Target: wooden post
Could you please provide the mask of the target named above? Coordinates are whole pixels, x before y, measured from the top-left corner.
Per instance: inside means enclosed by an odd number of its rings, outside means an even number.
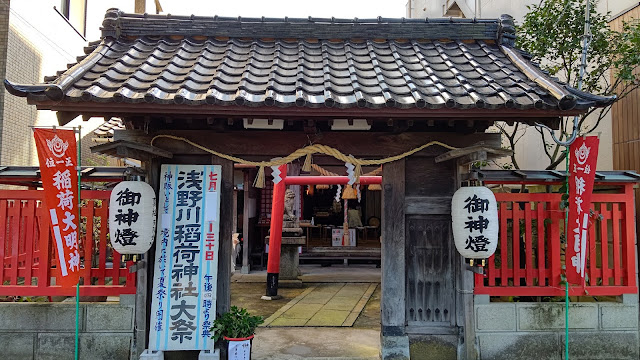
[[[287,170],[287,164],[279,166],[281,179],[280,183],[274,184],[270,228],[269,248],[267,270],[267,279],[266,296],[262,299],[272,299],[278,296],[278,280],[280,264],[280,256],[284,206],[284,198],[286,187],[285,181]]]
[[[145,257],[138,262],[143,264],[137,267],[136,274],[135,321],[134,341],[131,348],[135,351],[135,358],[138,358],[142,352],[146,349],[149,339],[150,319],[149,315],[151,311],[151,301],[147,300],[153,298],[153,274],[155,262],[155,246],[151,246]],[[155,193],[158,194],[160,183],[160,172],[161,162],[157,159],[152,159],[142,164],[147,169],[146,176],[146,182],[153,188]]]
[[[463,328],[464,347],[462,350],[465,355],[464,359],[473,360],[478,359],[478,354],[476,350],[475,333],[474,294],[473,296],[474,282],[474,273],[466,269],[467,265],[463,257],[455,250],[455,259],[454,266],[456,275],[457,288],[460,289],[457,293],[456,310],[457,317],[456,321],[458,326]],[[456,167],[455,182],[455,190],[459,189],[462,184],[462,176],[463,172],[467,171],[463,163],[458,162]]]
[[[217,314],[222,314],[228,312],[230,305],[230,289],[231,267],[232,241],[232,228],[233,216],[232,212],[233,206],[233,162],[215,156],[211,156],[211,165],[221,165],[221,188],[222,186],[220,205],[220,243],[218,267],[217,295],[216,308]]]
[[[244,177],[243,182],[244,198],[243,221],[243,250],[242,267],[241,274],[248,274],[250,270],[249,257],[251,246],[249,231],[249,216],[250,218],[249,208],[250,196],[249,198],[250,188],[251,184],[249,178],[249,173],[246,169],[243,172]]]
[[[236,190],[234,185],[233,192],[233,208],[232,212],[233,216],[232,227],[232,233],[233,233],[237,232],[238,222],[238,218],[237,214],[238,202],[237,204],[238,198],[238,190]]]
[[[144,14],[146,11],[146,0],[135,0],[134,8],[134,12],[138,14]]]
[[[382,185],[383,189],[382,210],[382,231],[383,235],[381,240],[382,270],[382,287],[381,310],[382,336],[402,336],[405,332],[405,294],[406,290],[405,247],[405,160],[403,159],[384,165],[383,170]]]

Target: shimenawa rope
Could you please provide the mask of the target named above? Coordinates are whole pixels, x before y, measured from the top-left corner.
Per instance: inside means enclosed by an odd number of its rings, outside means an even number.
[[[355,164],[355,170],[356,182],[358,182],[361,172],[361,166],[380,165],[396,161],[411,155],[433,145],[438,145],[450,150],[456,150],[457,148],[443,143],[439,141],[431,141],[421,146],[397,155],[381,159],[360,159],[350,155],[346,155],[336,149],[329,146],[318,144],[313,144],[297,150],[284,157],[267,161],[250,161],[235,156],[222,153],[212,150],[185,138],[171,135],[162,134],[154,136],[149,144],[153,146],[154,141],[159,138],[166,138],[181,141],[209,153],[236,163],[251,165],[259,167],[258,175],[254,182],[254,186],[260,188],[264,187],[264,168],[268,166],[278,166],[289,163],[303,156],[308,156],[305,160],[305,166],[311,162],[309,155],[317,153],[328,155],[347,163]]]

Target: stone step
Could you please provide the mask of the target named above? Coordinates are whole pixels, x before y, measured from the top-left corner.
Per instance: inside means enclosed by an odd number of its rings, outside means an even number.
[[[301,253],[299,258],[322,257],[333,257],[356,258],[381,258],[381,248],[367,248],[345,247],[315,247],[306,252]]]

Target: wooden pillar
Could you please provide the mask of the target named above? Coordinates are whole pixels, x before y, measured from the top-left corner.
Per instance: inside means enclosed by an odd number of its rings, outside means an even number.
[[[138,14],[144,14],[146,11],[146,0],[135,0],[134,8],[134,12]]]
[[[246,169],[243,172],[244,177],[243,182],[244,198],[243,221],[242,229],[243,233],[243,250],[242,267],[241,274],[248,274],[250,270],[249,257],[251,246],[250,236],[249,231],[249,224],[250,210],[249,206],[250,198],[249,196],[251,183],[250,184],[249,173]]]
[[[233,183],[233,162],[215,156],[211,156],[211,165],[221,165],[221,182],[220,217],[220,242],[218,268],[217,295],[216,308],[217,315],[228,312],[230,305],[230,295],[231,257],[232,251],[233,195],[234,190]]]
[[[237,214],[238,206],[238,190],[236,190],[234,185],[233,192],[233,208],[232,212],[233,216],[232,227],[232,233],[233,233],[237,232],[238,224],[238,218]]]
[[[474,288],[474,272],[467,270],[467,265],[463,257],[455,250],[455,260],[454,264],[457,275],[456,280],[458,289],[456,303],[457,325],[463,329],[464,348],[462,350],[467,360],[474,360],[478,358],[478,353],[476,348],[474,300],[473,290]],[[455,180],[456,180],[455,189],[459,189],[462,184],[462,174],[468,171],[468,165],[457,161]]]
[[[405,206],[404,202],[405,196],[405,159],[397,161],[384,165],[382,181],[383,192],[382,207],[382,242],[381,246],[382,266],[382,287],[381,310],[382,336],[402,336],[405,332],[405,276]]]
[[[143,351],[147,348],[149,338],[151,303],[148,299],[152,299],[153,285],[153,274],[155,263],[155,246],[154,244],[145,255],[145,257],[136,264],[136,285],[135,308],[135,323],[134,340],[132,349],[135,353],[133,358],[138,358]],[[142,163],[147,170],[146,175],[146,182],[153,188],[156,195],[159,191],[160,179],[160,172],[161,162],[157,159],[153,159]]]

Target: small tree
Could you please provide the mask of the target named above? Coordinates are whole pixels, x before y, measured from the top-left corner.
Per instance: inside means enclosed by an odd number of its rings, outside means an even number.
[[[544,0],[538,5],[528,6],[529,11],[518,29],[516,46],[530,53],[534,62],[539,62],[543,70],[576,88],[580,66],[586,6],[586,2],[582,0]],[[618,100],[625,97],[640,85],[639,75],[635,70],[640,64],[640,27],[638,23],[624,23],[620,31],[610,29],[608,22],[609,14],[601,14],[596,11],[597,0],[591,0],[591,40],[587,58],[587,70],[583,79],[582,91],[605,95],[617,95]],[[579,118],[579,135],[593,133],[611,109],[611,105],[603,108],[592,108]],[[544,151],[548,161],[547,169],[554,169],[564,160],[562,147],[553,142],[550,136],[538,128],[535,128],[545,146]],[[523,124],[508,126],[504,123],[495,124],[508,142],[510,149],[514,149],[516,144],[530,127]],[[565,140],[571,135],[573,124],[573,117],[561,118],[559,140]],[[511,159],[513,167],[519,168],[514,154]],[[584,122],[591,115],[590,121]]]

